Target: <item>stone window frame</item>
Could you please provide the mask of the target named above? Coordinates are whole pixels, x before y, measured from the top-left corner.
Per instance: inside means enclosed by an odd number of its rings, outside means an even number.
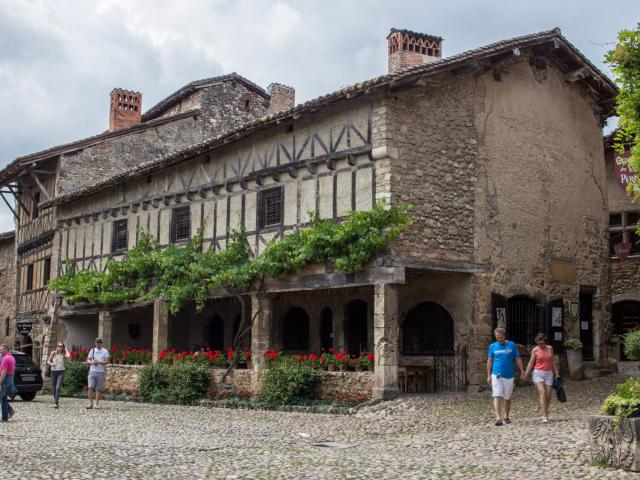
[[[128,246],[128,219],[123,219],[119,220],[112,221],[112,223],[111,254],[118,254],[123,252],[127,250]]]
[[[621,241],[632,243],[632,248],[629,257],[640,257],[640,237],[635,232],[640,221],[640,210],[632,211],[623,210],[625,211],[609,212],[609,224],[608,228],[609,234],[609,254],[610,258],[618,258],[613,249],[613,245]],[[612,220],[619,215],[619,221]],[[617,241],[613,241],[617,236]]]
[[[259,192],[257,206],[257,218],[260,229],[276,228],[282,226],[284,219],[284,187],[283,185],[272,188],[265,189]]]

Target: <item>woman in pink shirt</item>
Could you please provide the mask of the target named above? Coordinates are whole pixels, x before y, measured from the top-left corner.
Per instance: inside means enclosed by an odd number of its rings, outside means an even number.
[[[0,344],[0,355],[2,359],[0,362],[0,384],[2,421],[6,422],[14,414],[8,402],[8,397],[14,389],[14,385],[13,378],[15,370],[15,360],[6,344]]]
[[[542,332],[535,336],[536,347],[532,350],[531,355],[523,380],[527,379],[533,368],[533,375],[532,380],[538,391],[540,404],[543,415],[542,423],[548,423],[548,411],[551,398],[551,392],[554,379],[559,377],[559,370],[554,359],[553,348],[547,344],[547,337]]]

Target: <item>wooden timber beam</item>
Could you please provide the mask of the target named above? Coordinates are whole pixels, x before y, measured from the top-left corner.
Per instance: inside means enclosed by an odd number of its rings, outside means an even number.
[[[591,69],[587,66],[583,66],[575,70],[569,72],[564,75],[564,79],[566,82],[573,83],[583,79],[592,75]]]
[[[1,195],[2,199],[9,209],[10,209],[16,220],[19,220],[19,218],[14,209],[7,200],[3,194],[7,192],[0,192],[0,197]]]
[[[42,193],[43,193],[47,200],[51,200],[51,197],[48,192],[44,186],[40,181],[37,175],[31,171],[30,170],[30,175]]]
[[[16,191],[13,190],[12,186],[9,185],[8,188],[13,191],[12,192],[14,196],[14,197],[21,208],[26,212],[29,217],[31,216],[31,213],[29,209],[24,205],[20,199],[20,198]]]

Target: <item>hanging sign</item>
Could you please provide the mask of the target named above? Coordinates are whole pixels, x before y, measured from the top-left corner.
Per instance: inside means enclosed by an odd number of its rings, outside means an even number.
[[[28,335],[31,331],[32,327],[32,322],[30,321],[26,321],[21,322],[17,322],[16,325],[17,332],[24,336]]]
[[[616,181],[618,185],[623,191],[627,192],[627,185],[632,182],[635,178],[635,172],[631,171],[627,165],[620,163],[620,159],[626,159],[630,157],[630,152],[626,152],[623,154],[616,154],[614,158],[615,170],[615,175]]]
[[[579,302],[575,301],[570,301],[568,310],[570,315],[573,320],[577,319],[579,312]]]

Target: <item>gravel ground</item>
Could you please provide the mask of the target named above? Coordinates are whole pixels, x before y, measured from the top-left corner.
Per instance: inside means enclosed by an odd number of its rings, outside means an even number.
[[[60,410],[53,410],[51,396],[40,396],[33,402],[14,401],[16,415],[10,422],[0,424],[0,446],[4,473],[10,478],[40,479],[71,478],[294,478],[298,479],[401,478],[405,479],[482,478],[516,479],[541,478],[565,479],[640,478],[640,475],[591,465],[587,439],[586,421],[589,415],[597,411],[601,401],[617,382],[615,377],[567,384],[568,403],[552,403],[550,424],[542,424],[533,387],[516,388],[511,426],[493,427],[489,394],[410,396],[364,409],[352,416],[252,411],[152,405],[122,402],[104,402],[99,410],[87,411],[82,400],[62,399]]]

